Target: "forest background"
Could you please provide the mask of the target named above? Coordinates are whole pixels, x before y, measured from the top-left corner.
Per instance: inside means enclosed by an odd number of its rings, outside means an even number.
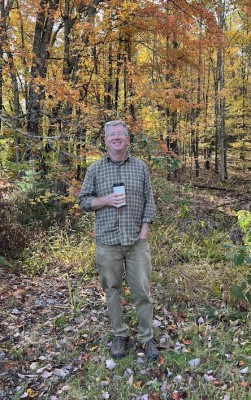
[[[250,201],[251,141],[251,92],[250,77],[251,55],[251,0],[194,1],[190,0],[129,1],[115,0],[0,0],[0,275],[1,279],[0,386],[0,399],[38,398],[45,399],[91,399],[95,398],[134,399],[248,399],[250,351],[251,220]],[[109,332],[101,291],[97,282],[93,240],[93,216],[81,213],[77,205],[77,198],[87,166],[103,155],[105,151],[103,125],[111,119],[124,119],[130,128],[130,151],[147,163],[151,172],[158,213],[150,234],[153,263],[153,288],[157,318],[154,322],[159,346],[164,352],[156,368],[146,366],[144,374],[131,355],[129,362],[115,367],[106,363],[108,338],[102,336],[100,329]],[[124,304],[132,323],[136,324],[129,291],[124,287]],[[197,359],[192,370],[188,371],[187,363]]]

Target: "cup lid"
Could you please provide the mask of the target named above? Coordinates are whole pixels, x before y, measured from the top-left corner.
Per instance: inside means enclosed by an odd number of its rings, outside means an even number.
[[[124,183],[121,183],[117,184],[113,184],[113,187],[116,187],[125,186]]]

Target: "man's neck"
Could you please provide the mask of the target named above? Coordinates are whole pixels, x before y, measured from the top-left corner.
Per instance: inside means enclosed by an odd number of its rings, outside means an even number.
[[[117,153],[113,153],[115,152],[111,153],[109,150],[108,154],[111,159],[111,160],[116,161],[123,161],[125,160],[127,156],[127,152]]]

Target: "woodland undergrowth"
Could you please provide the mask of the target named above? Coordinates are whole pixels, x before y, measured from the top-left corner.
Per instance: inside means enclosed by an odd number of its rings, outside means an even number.
[[[155,313],[154,324],[157,344],[162,354],[156,363],[148,363],[136,345],[137,321],[129,289],[125,283],[123,290],[123,304],[126,320],[131,326],[132,345],[124,359],[112,361],[109,352],[111,337],[104,298],[95,267],[95,252],[93,240],[94,215],[80,213],[73,201],[70,205],[60,203],[60,199],[30,199],[28,195],[16,188],[1,188],[1,217],[3,221],[0,232],[1,267],[0,318],[1,325],[0,342],[0,400],[15,400],[26,398],[58,400],[97,399],[150,400],[167,399],[240,400],[249,399],[250,381],[250,274],[249,270],[250,232],[250,201],[243,195],[248,188],[239,181],[235,181],[234,187],[228,182],[224,191],[197,187],[190,183],[173,183],[155,175],[153,184],[158,213],[155,221],[151,226],[150,243],[153,263],[152,292]],[[240,210],[244,212],[244,223],[237,218]]]

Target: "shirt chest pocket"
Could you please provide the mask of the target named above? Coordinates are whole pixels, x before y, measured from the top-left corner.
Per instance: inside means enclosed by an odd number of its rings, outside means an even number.
[[[129,194],[136,196],[142,196],[144,192],[144,180],[142,176],[143,175],[139,175],[135,174],[134,176],[128,179],[126,179],[125,186],[126,193]]]

